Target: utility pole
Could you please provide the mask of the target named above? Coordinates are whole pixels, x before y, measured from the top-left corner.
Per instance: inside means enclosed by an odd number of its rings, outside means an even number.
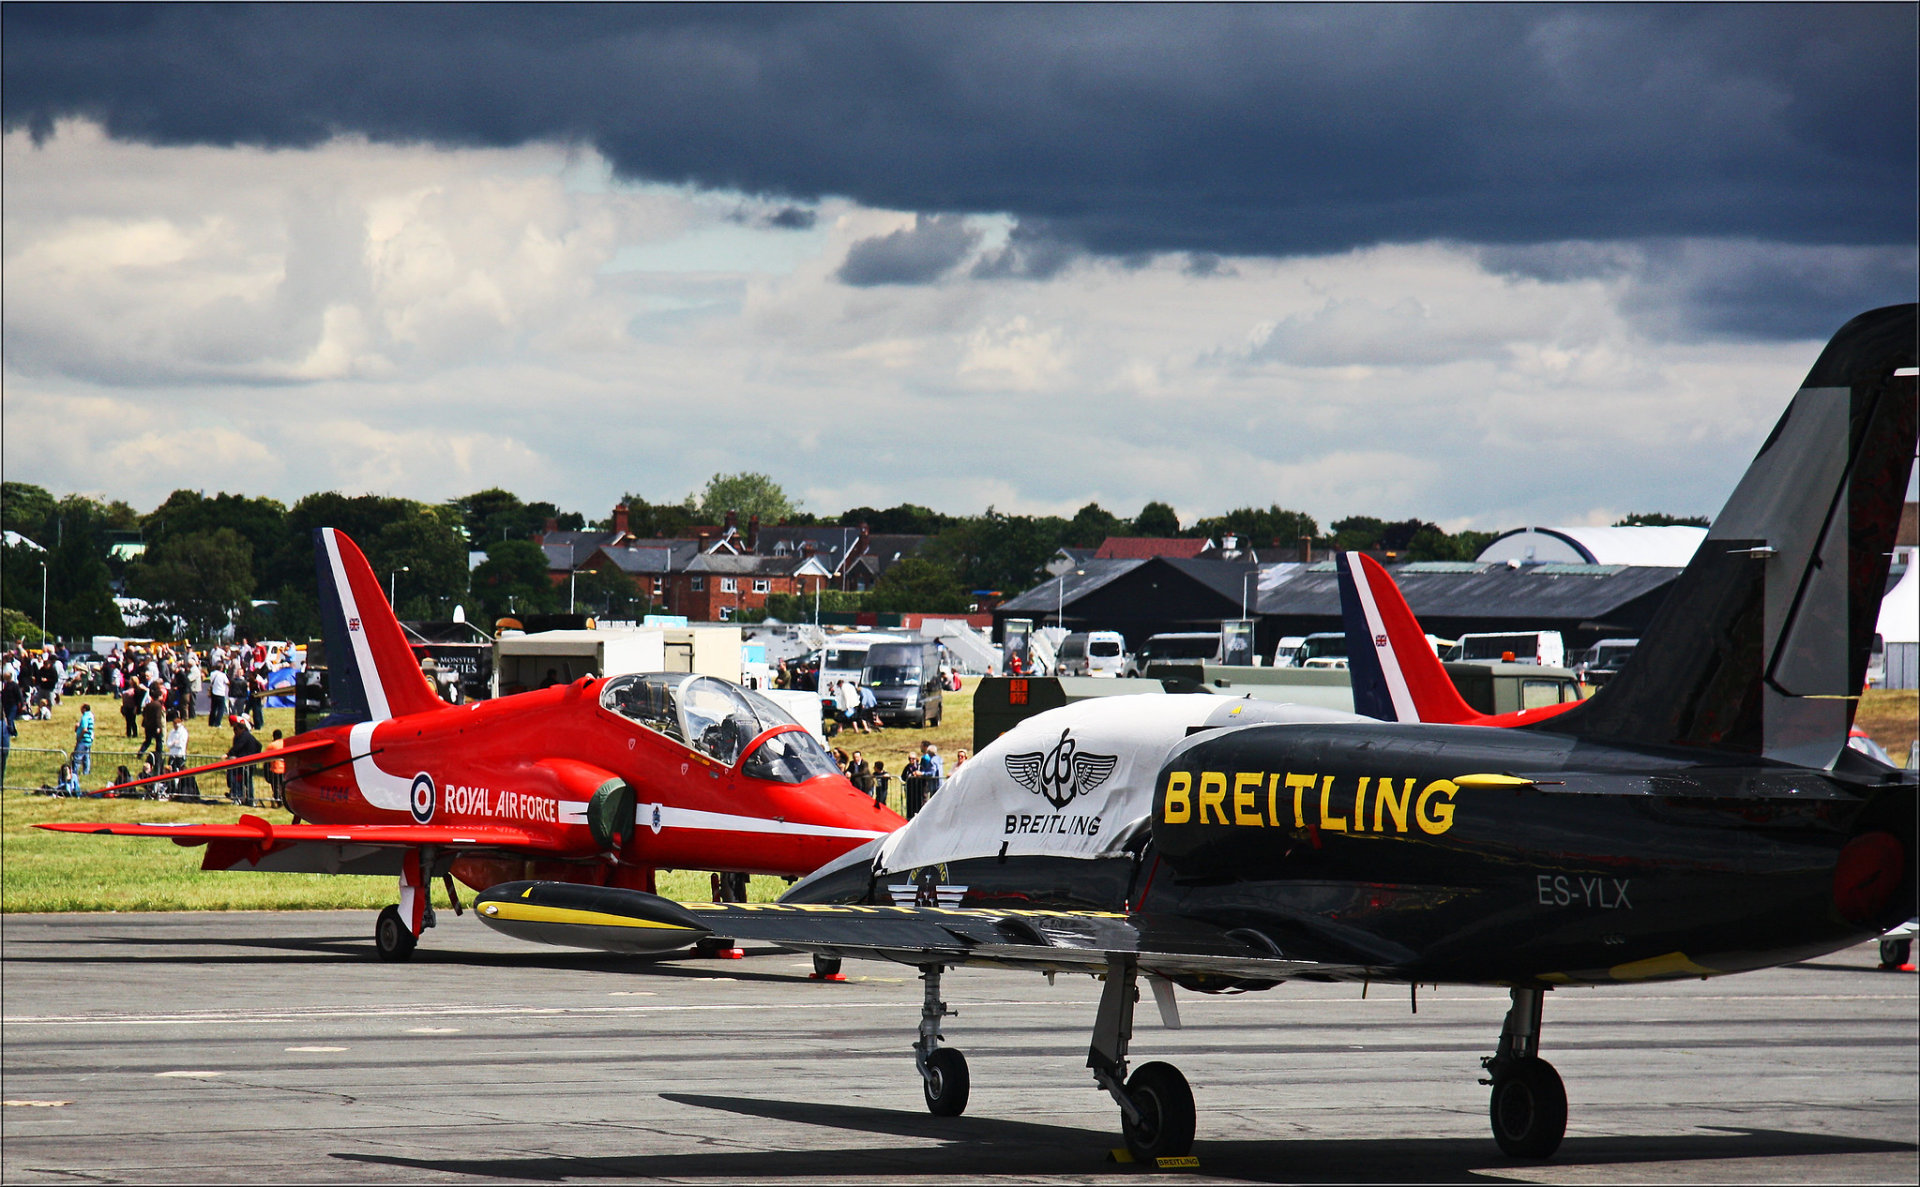
[[[397,572],[410,572],[410,566],[401,566],[398,570],[390,571],[389,598],[390,607],[394,607],[397,612],[395,593]]]
[[[40,623],[42,634],[42,645],[45,646],[47,642],[47,565],[45,561],[40,561],[40,566],[42,573],[42,600]]]

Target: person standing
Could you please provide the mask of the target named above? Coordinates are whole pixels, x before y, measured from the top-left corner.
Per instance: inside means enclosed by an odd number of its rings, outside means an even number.
[[[163,732],[166,708],[164,688],[156,678],[148,687],[141,705],[140,714],[144,735],[136,753],[145,754],[150,745],[157,756],[162,752],[164,745]]]
[[[250,711],[253,727],[256,731],[264,728],[264,707],[267,690],[267,677],[264,665],[256,665],[252,671],[248,684],[248,707]]]
[[[90,704],[83,704],[74,729],[75,737],[75,744],[72,756],[72,764],[77,774],[91,774],[91,753],[94,741],[95,721]]]
[[[923,774],[927,779],[925,795],[929,798],[938,792],[944,780],[944,769],[937,746],[929,741],[923,741],[922,745],[923,749],[921,762]]]
[[[890,777],[885,769],[884,760],[875,760],[872,765],[871,781],[872,785],[872,792],[876,805],[884,808],[888,805],[890,789]]]
[[[262,752],[263,746],[248,728],[246,720],[237,714],[231,714],[228,719],[233,740],[225,757],[232,758],[249,757]],[[254,804],[252,766],[241,766],[229,769],[229,798],[238,803],[249,806]]]
[[[228,679],[224,666],[219,662],[217,650],[209,679],[210,701],[208,723],[209,727],[217,728],[226,713],[226,704],[228,689]]]
[[[858,790],[865,794],[871,794],[871,777],[869,765],[859,750],[853,750],[847,770],[848,778]]]
[[[266,775],[272,797],[277,804],[284,805],[284,792],[286,768],[286,760],[282,757],[271,760],[266,765]],[[274,729],[271,740],[265,746],[265,751],[279,751],[286,745],[282,730]]]
[[[186,722],[191,710],[182,710],[170,714],[171,723],[166,740],[166,764],[169,771],[177,772],[185,769],[189,738]],[[189,789],[197,799],[197,785],[191,780],[174,780],[171,794],[177,798],[184,798]]]
[[[137,681],[132,679],[130,672],[120,695],[120,711],[125,723],[125,738],[135,738],[139,737],[139,723],[142,704],[143,692]]]

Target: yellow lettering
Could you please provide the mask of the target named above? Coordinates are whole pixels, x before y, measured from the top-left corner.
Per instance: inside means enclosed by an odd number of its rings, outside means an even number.
[[[1192,780],[1191,773],[1184,771],[1174,771],[1169,774],[1163,811],[1163,822],[1171,824],[1183,824],[1191,820],[1191,807],[1190,796]]]
[[[1366,831],[1364,817],[1366,793],[1372,777],[1360,777],[1357,784],[1352,811],[1352,831],[1357,832]]]
[[[1422,790],[1416,805],[1416,818],[1420,828],[1428,834],[1437,835],[1447,832],[1453,822],[1454,810],[1453,800],[1459,788],[1452,781],[1443,779],[1431,782]],[[1445,796],[1445,802],[1433,803],[1435,796]]]
[[[1255,807],[1255,796],[1262,779],[1260,773],[1241,773],[1236,775],[1233,787],[1233,800],[1235,824],[1242,826],[1261,826],[1264,822]]]
[[[1306,824],[1303,809],[1303,794],[1315,783],[1315,777],[1310,774],[1304,775],[1287,774],[1285,783],[1294,791],[1294,805],[1295,827],[1305,830]]]
[[[1379,782],[1375,799],[1374,832],[1383,831],[1381,814],[1383,808],[1391,815],[1395,830],[1400,833],[1407,832],[1408,809],[1412,798],[1415,780],[1410,777],[1406,779],[1397,797],[1393,791],[1393,779],[1382,777]]]
[[[1347,831],[1347,823],[1344,817],[1334,817],[1330,815],[1330,799],[1334,776],[1328,775],[1323,777],[1320,793],[1320,828],[1330,831]]]
[[[1224,803],[1227,792],[1226,776],[1219,772],[1202,772],[1199,780],[1198,801],[1199,805],[1198,824],[1208,824],[1208,812],[1210,808],[1216,822],[1225,825],[1229,823],[1225,816]]]
[[[1279,789],[1281,785],[1282,776],[1278,773],[1274,773],[1270,776],[1268,791],[1268,822],[1270,826],[1278,828],[1282,826],[1279,814]]]

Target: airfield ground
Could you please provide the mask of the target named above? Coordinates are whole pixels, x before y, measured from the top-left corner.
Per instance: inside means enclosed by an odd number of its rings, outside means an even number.
[[[1117,1116],[1082,1066],[1096,997],[1091,980],[980,971],[951,974],[946,995],[959,1012],[945,1033],[971,1060],[974,1093],[966,1117],[939,1120],[924,1111],[909,1051],[920,994],[911,969],[853,963],[848,984],[808,982],[805,957],[770,952],[739,961],[645,962],[518,945],[450,915],[404,966],[374,961],[363,912],[9,915],[3,925],[5,1121],[0,1170],[4,1182],[541,1181],[907,1180],[994,1176],[1017,1182],[1135,1180],[1146,1172],[1104,1161],[1117,1140]],[[1916,1181],[1918,977],[1877,971],[1865,945],[1804,966],[1709,981],[1554,992],[1548,999],[1543,1049],[1566,1076],[1573,1113],[1563,1150],[1545,1165],[1502,1158],[1488,1135],[1477,1058],[1491,1050],[1506,997],[1493,989],[1429,988],[1412,1015],[1404,988],[1296,984],[1229,999],[1180,993],[1185,1029],[1163,1030],[1150,1006],[1139,1012],[1134,1057],[1173,1060],[1193,1081],[1200,1111],[1197,1180],[1324,1182],[1514,1180],[1552,1183]]]

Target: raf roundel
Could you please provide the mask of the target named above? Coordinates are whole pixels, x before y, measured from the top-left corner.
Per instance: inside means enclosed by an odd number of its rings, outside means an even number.
[[[437,793],[433,779],[427,772],[421,772],[415,776],[410,789],[409,804],[414,819],[421,824],[428,823],[433,817],[437,804]]]

